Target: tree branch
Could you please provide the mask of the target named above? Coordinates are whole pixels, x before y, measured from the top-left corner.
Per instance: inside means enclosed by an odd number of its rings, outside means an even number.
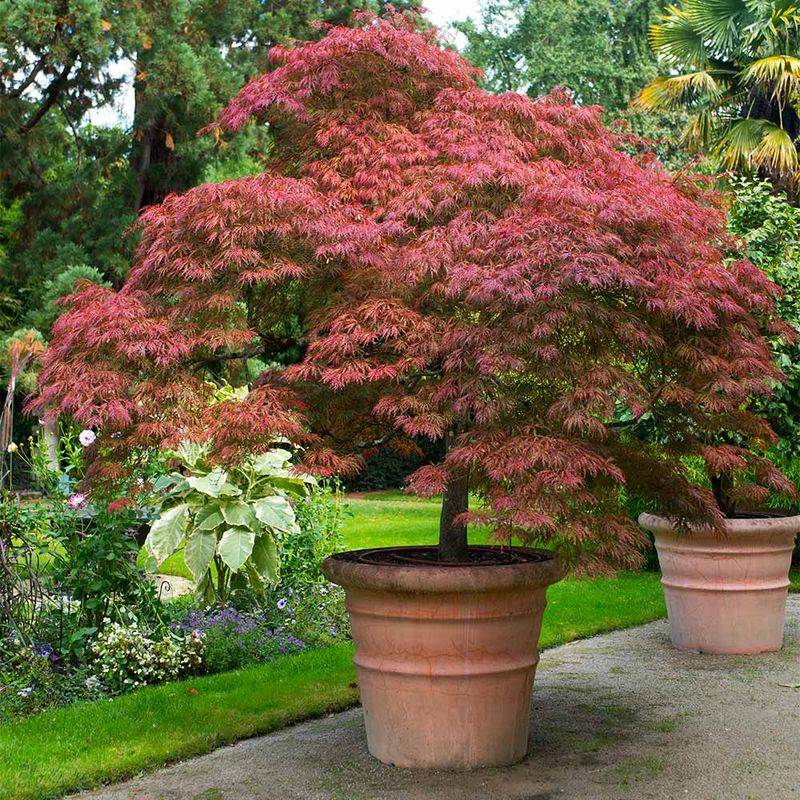
[[[395,428],[383,436],[371,441],[358,441],[353,443],[356,449],[362,450],[368,448],[380,447],[403,433],[401,429]]]
[[[253,358],[259,356],[267,356],[275,354],[294,346],[298,346],[304,343],[303,339],[287,337],[269,337],[261,336],[263,345],[242,351],[224,352],[216,353],[207,357],[191,362],[195,368],[225,361]]]
[[[18,87],[8,92],[8,96],[14,98],[19,98],[34,81],[45,64],[47,58],[46,54],[43,54],[34,66],[32,70]]]
[[[27,133],[37,125],[59,98],[61,93],[68,82],[69,75],[76,60],[76,56],[72,56],[64,66],[58,76],[50,84],[45,92],[43,100],[39,107],[29,119],[18,127],[16,132],[20,135]]]

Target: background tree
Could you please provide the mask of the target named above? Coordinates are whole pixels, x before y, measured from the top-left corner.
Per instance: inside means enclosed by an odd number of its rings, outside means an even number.
[[[196,133],[250,77],[265,68],[268,48],[291,37],[312,38],[320,35],[316,22],[345,23],[354,9],[372,7],[375,0],[226,0],[211,3],[207,0],[0,0],[0,259],[4,258],[3,273],[7,326],[49,322],[54,290],[68,289],[66,276],[95,274],[120,286],[129,266],[135,241],[123,237],[142,207],[202,181],[258,172],[260,153],[268,149],[269,134],[263,130],[244,132],[223,151],[210,139],[197,140]],[[132,127],[98,128],[87,123],[89,111],[120,102],[132,91]]]
[[[644,108],[660,110],[686,108],[691,114],[685,130],[685,142],[717,155],[725,168],[756,172],[796,194],[798,163],[797,141],[800,134],[800,58],[798,52],[800,29],[800,7],[786,0],[684,0],[679,4],[669,7],[662,20],[651,28],[650,41],[662,64],[662,72],[641,94],[639,101]]]
[[[262,174],[192,189],[145,210],[136,264],[120,292],[88,284],[73,296],[46,355],[37,409],[58,410],[98,429],[103,474],[114,478],[130,453],[183,440],[210,441],[216,460],[235,462],[284,438],[305,447],[303,467],[326,475],[358,467],[362,450],[384,440],[423,435],[447,443],[444,456],[411,476],[412,489],[426,495],[444,494],[439,551],[442,558],[465,558],[467,521],[488,522],[498,535],[548,543],[593,565],[635,562],[640,531],[619,505],[622,486],[676,517],[720,526],[721,517],[708,492],[693,485],[679,456],[699,455],[715,475],[747,467],[760,483],[786,489],[788,483],[756,452],[774,438],[767,424],[746,408],[750,395],[766,393],[779,375],[761,331],[787,332],[774,315],[774,286],[749,261],[724,262],[729,242],[715,197],[621,151],[623,142],[603,128],[597,109],[576,106],[559,94],[537,101],[515,94],[493,95],[477,87],[473,67],[406,19],[397,16],[354,29],[334,28],[322,41],[271,52],[277,68],[249,82],[219,117],[218,137],[258,121],[268,123],[276,139]],[[247,397],[209,404],[214,366],[260,356],[267,362],[289,345],[283,327],[287,301],[303,305],[297,364],[265,370]],[[639,440],[633,433],[644,419],[661,433],[657,440]],[[723,430],[737,434],[738,446],[713,444]],[[766,491],[741,483],[736,489],[762,500]],[[479,509],[468,510],[469,489],[483,500]]]
[[[578,102],[603,105],[613,116],[625,110],[642,85],[656,75],[656,61],[646,41],[648,25],[662,4],[654,0],[508,0],[483,0],[480,23],[469,21],[456,25],[467,38],[466,57],[485,71],[487,87],[495,91],[525,91],[531,98],[547,93],[556,86],[566,87],[573,91]]]

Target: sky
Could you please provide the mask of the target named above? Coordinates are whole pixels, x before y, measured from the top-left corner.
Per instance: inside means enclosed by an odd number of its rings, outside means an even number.
[[[470,16],[477,20],[479,16],[479,0],[422,0],[422,4],[428,11],[427,17],[437,26],[444,29],[452,22],[465,19]],[[122,125],[126,127],[132,123],[133,107],[133,93],[130,80],[123,91],[119,93],[116,104],[95,109],[89,112],[86,119],[96,125],[105,126]],[[133,69],[131,62],[122,62],[117,67],[117,75],[132,73]],[[450,37],[459,46],[458,38],[453,36],[451,31]]]
[[[451,22],[464,19],[471,16],[474,20],[479,17],[479,0],[422,0],[422,4],[428,9],[428,16],[434,24],[441,27],[445,26]]]

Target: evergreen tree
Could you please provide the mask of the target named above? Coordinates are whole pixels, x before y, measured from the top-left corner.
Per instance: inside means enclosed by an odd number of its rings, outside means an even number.
[[[375,0],[95,0],[0,0],[0,261],[4,277],[0,289],[0,324],[45,323],[52,318],[53,291],[70,291],[68,276],[96,274],[118,286],[125,277],[135,242],[124,235],[144,206],[161,201],[169,192],[182,191],[202,181],[257,172],[261,154],[269,149],[267,130],[252,127],[224,146],[195,135],[248,79],[265,68],[270,47],[293,38],[309,39],[323,35],[318,22],[345,24],[355,10],[378,7]],[[134,92],[131,128],[98,128],[87,123],[88,111],[122,101],[126,90]]]
[[[647,44],[647,28],[661,4],[655,0],[483,0],[480,24],[471,20],[457,25],[468,41],[465,55],[486,72],[486,86],[496,91],[510,90],[523,91],[533,97],[545,94],[556,86],[569,88],[580,103],[602,105],[614,115],[625,109],[645,82],[656,75],[656,61]]]

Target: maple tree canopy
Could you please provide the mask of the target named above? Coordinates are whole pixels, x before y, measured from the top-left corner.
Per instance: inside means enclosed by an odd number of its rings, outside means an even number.
[[[234,98],[210,130],[220,137],[255,120],[270,126],[275,141],[265,173],[196,188],[143,212],[137,259],[122,290],[86,284],[70,297],[45,358],[36,408],[65,413],[99,430],[105,474],[115,475],[127,452],[189,438],[210,439],[223,462],[269,447],[279,435],[303,446],[304,467],[325,475],[358,468],[364,449],[382,441],[409,447],[414,437],[445,438],[449,447],[441,463],[421,467],[409,480],[413,491],[432,496],[461,481],[481,498],[468,519],[490,523],[498,536],[549,543],[592,564],[633,562],[639,529],[619,505],[622,486],[679,519],[722,524],[710,493],[688,481],[680,455],[704,457],[712,473],[747,469],[751,498],[789,484],[758,452],[775,438],[766,423],[747,409],[747,398],[766,393],[780,377],[763,334],[786,334],[774,311],[775,286],[748,261],[732,260],[719,199],[688,177],[669,175],[651,156],[631,156],[637,143],[603,127],[599,108],[577,106],[562,92],[535,100],[513,93],[494,95],[478,87],[476,70],[406,16],[363,17],[356,28],[333,27],[321,41],[272,50],[273,70],[255,79]],[[212,371],[256,355],[267,362],[293,346],[302,354],[294,365],[266,370],[246,399],[209,404]]]

